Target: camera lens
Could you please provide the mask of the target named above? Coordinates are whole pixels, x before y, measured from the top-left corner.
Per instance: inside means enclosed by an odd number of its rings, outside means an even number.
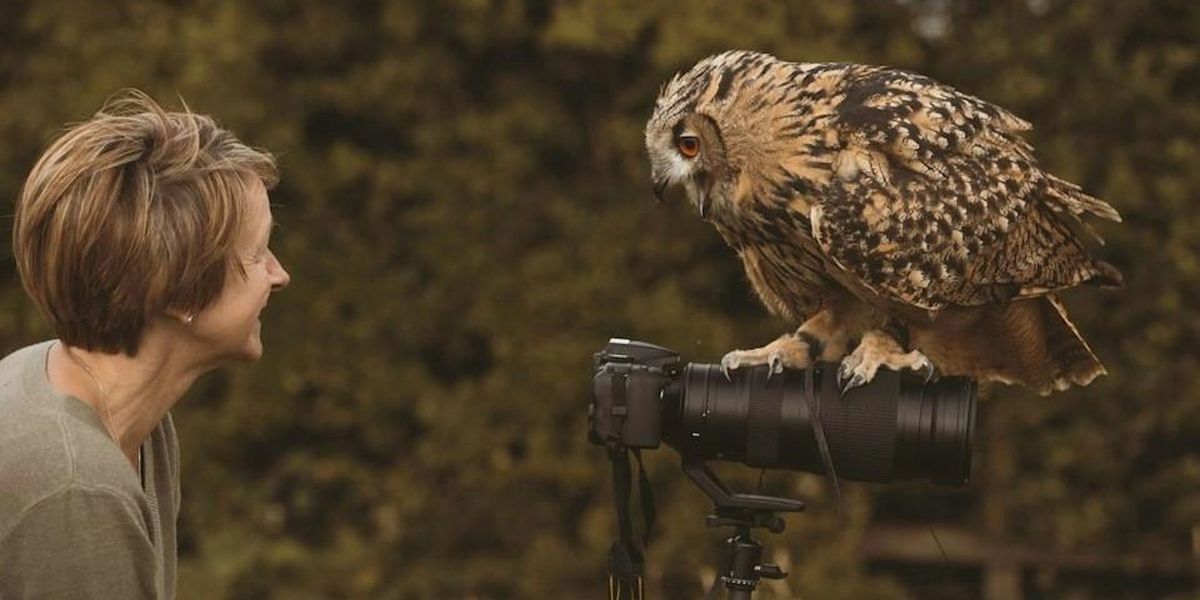
[[[927,384],[916,376],[881,369],[870,383],[842,396],[836,380],[837,365],[822,363],[804,371],[788,371],[768,377],[766,366],[732,371],[728,380],[718,364],[688,364],[678,384],[670,387],[665,395],[668,416],[664,438],[685,457],[737,461],[754,467],[791,469],[824,474],[825,468],[814,423],[818,421],[838,478],[877,482],[925,480],[944,485],[963,485],[969,476],[977,394],[973,380],[950,376]],[[678,402],[678,411],[672,411],[672,402]]]

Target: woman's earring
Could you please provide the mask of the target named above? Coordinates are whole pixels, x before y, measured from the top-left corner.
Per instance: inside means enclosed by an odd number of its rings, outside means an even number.
[[[189,313],[184,316],[183,321],[185,325],[189,325],[193,322],[194,318],[193,314]]]

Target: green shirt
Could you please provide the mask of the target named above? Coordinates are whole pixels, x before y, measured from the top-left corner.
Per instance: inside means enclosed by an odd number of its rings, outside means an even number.
[[[91,408],[78,399],[56,392],[47,381],[46,363],[53,340],[18,350],[0,361],[0,599],[173,598],[175,594],[176,560],[176,520],[180,503],[178,444],[169,413],[142,446],[142,474],[136,472]]]

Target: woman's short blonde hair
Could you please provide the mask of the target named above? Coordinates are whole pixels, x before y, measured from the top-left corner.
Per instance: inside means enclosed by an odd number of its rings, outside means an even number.
[[[230,270],[244,274],[235,244],[243,221],[247,189],[257,177],[269,190],[278,180],[277,168],[271,154],[250,148],[206,116],[186,112],[167,112],[142,91],[126,90],[112,97],[91,119],[68,127],[43,154],[29,174],[16,204],[13,239],[15,260],[24,286],[63,343],[89,350],[135,355],[147,320],[170,309],[184,315],[197,313],[218,298]]]

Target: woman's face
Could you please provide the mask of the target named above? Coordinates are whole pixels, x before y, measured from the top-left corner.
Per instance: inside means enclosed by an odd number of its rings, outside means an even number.
[[[227,273],[224,288],[214,303],[196,316],[191,326],[196,334],[212,345],[220,360],[256,360],[262,356],[261,325],[259,316],[272,292],[283,288],[290,280],[290,276],[268,247],[273,223],[267,192],[262,183],[256,179],[247,188],[245,221],[236,241],[235,250],[240,257],[245,271],[245,278],[235,270]]]

